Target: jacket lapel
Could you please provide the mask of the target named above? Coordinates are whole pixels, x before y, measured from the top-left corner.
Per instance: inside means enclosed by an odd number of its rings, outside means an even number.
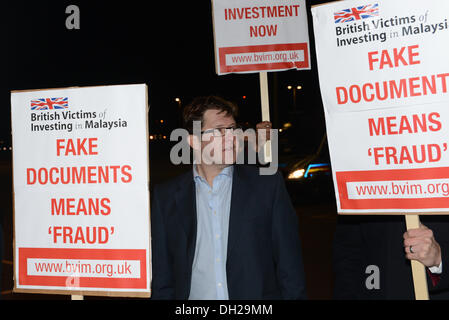
[[[187,250],[188,266],[192,267],[195,250],[197,231],[196,193],[195,184],[193,177],[193,173],[190,171],[186,178],[181,180],[178,186],[177,192],[175,194],[178,218],[187,238]],[[227,260],[228,262],[242,231],[242,226],[244,221],[246,201],[247,194],[251,187],[249,179],[239,167],[238,165],[234,165],[229,223],[227,254]]]
[[[187,240],[187,255],[189,262],[189,266],[192,266],[194,256],[196,239],[197,229],[196,197],[195,183],[194,183],[192,170],[189,175],[188,173],[185,180],[180,181],[177,192],[175,194],[178,218],[185,232]]]
[[[228,238],[227,255],[227,261],[228,261],[234,247],[242,231],[241,228],[243,224],[243,219],[246,211],[245,209],[245,205],[247,202],[245,198],[248,196],[249,182],[247,178],[242,171],[238,165],[234,165],[233,179],[232,186],[232,191],[229,222]]]

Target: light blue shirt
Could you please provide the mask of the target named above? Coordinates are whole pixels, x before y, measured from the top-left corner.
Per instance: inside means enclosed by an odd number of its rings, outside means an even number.
[[[196,165],[194,165],[193,173],[196,188],[197,232],[196,244],[192,269],[191,286],[189,300],[229,300],[228,293],[226,273],[226,262],[229,221],[232,187],[233,166],[229,166],[223,169],[214,179],[211,187],[204,178],[200,176],[196,170]]]

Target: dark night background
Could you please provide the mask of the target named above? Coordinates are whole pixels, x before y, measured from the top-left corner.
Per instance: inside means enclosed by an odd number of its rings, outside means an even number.
[[[1,3],[0,34],[2,40],[0,66],[0,128],[1,192],[4,247],[1,289],[3,299],[46,299],[45,295],[12,294],[12,210],[11,145],[10,90],[16,90],[146,83],[149,91],[149,134],[159,138],[150,142],[151,183],[158,183],[178,173],[167,161],[169,141],[159,139],[180,125],[180,110],[196,96],[216,94],[238,103],[240,110],[240,122],[247,122],[254,127],[261,119],[259,85],[259,74],[234,74],[217,76],[215,72],[211,4],[210,0],[192,1],[79,1],[81,0],[38,1],[10,1]],[[270,113],[274,128],[284,128],[286,123],[292,125],[278,137],[287,141],[285,147],[297,157],[315,152],[325,132],[324,115],[319,87],[310,6],[326,1],[306,1],[309,27],[311,70],[292,70],[268,73],[270,96]],[[308,282],[315,284],[308,287],[309,299],[331,299],[332,282],[331,267],[331,244],[336,216],[335,201],[332,197],[328,202],[295,206],[300,220],[300,232],[304,249],[304,260],[313,263],[305,266]],[[73,4],[80,8],[80,30],[67,30],[66,25],[66,7]],[[289,85],[303,87],[297,91],[295,105]],[[8,147],[8,151],[2,152],[4,146]],[[182,100],[179,105],[175,98]]]
[[[8,139],[10,135],[10,90],[53,88],[76,86],[146,83],[149,87],[150,121],[150,133],[159,133],[162,129],[159,120],[164,118],[164,130],[178,127],[177,118],[178,103],[174,99],[179,97],[183,106],[195,96],[213,94],[221,95],[239,104],[241,120],[256,124],[261,118],[258,74],[235,74],[220,76],[215,74],[211,3],[206,0],[191,2],[186,1],[162,2],[153,5],[151,1],[43,1],[34,1],[17,1],[2,5],[2,33],[5,33],[2,52],[7,56],[2,69],[1,100],[1,126],[0,137]],[[273,72],[268,73],[270,93],[271,120],[278,129],[286,121],[298,121],[298,127],[311,138],[316,134],[320,136],[324,131],[324,120],[318,83],[310,10],[311,1],[308,1],[310,48],[312,70]],[[65,21],[69,15],[64,12],[69,4],[76,4],[80,10],[80,30],[66,30]],[[293,106],[292,91],[287,89],[288,85],[301,85],[302,89],[297,94],[296,107]]]

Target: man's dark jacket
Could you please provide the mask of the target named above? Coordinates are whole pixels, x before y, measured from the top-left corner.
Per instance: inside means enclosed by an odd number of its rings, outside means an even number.
[[[261,176],[257,167],[234,165],[230,214],[226,268],[229,299],[234,300],[257,299],[305,299],[305,280],[298,229],[297,217],[280,174]],[[152,241],[152,298],[157,299],[188,299],[191,285],[192,266],[195,250],[197,229],[196,196],[192,170],[164,184],[155,187],[153,193],[151,217]]]
[[[388,299],[415,299],[412,274],[410,261],[406,259],[403,244],[403,235],[406,231],[405,216],[370,216],[339,216],[334,242],[333,255],[333,263],[335,274],[334,299],[374,299],[379,300]],[[433,286],[430,276],[426,273],[430,299],[449,299],[449,217],[441,215],[427,216],[423,214],[420,218],[421,223],[432,230],[435,238],[442,250],[443,272],[437,285]],[[371,268],[367,269],[369,265],[378,267],[379,284],[378,288],[372,288],[374,272]]]

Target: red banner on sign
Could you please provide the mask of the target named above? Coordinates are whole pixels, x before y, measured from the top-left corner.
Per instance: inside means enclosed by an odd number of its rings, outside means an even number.
[[[72,290],[78,287],[103,288],[123,288],[146,289],[147,268],[146,259],[146,253],[144,249],[76,249],[34,248],[19,248],[19,285],[25,285],[48,286],[66,286],[68,290]]]
[[[398,209],[402,208],[409,209],[447,208],[449,199],[449,167],[438,167],[434,168],[405,169],[370,171],[356,171],[336,172],[336,177],[340,203],[342,209],[354,210],[363,209]]]
[[[308,43],[294,43],[292,44],[260,45],[252,46],[230,47],[225,47],[219,48],[220,69],[220,73],[240,72],[264,70],[276,70],[294,68],[309,68],[308,47]]]

